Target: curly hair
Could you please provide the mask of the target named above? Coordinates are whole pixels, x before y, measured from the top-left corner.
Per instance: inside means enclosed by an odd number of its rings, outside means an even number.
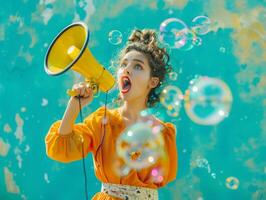
[[[149,29],[144,29],[142,30],[134,29],[129,37],[126,45],[121,52],[118,59],[119,61],[129,52],[133,50],[143,53],[146,57],[149,65],[151,69],[150,74],[151,77],[158,77],[159,81],[158,85],[154,88],[151,89],[148,95],[148,99],[147,104],[148,107],[153,107],[156,103],[160,101],[160,86],[164,83],[166,74],[172,70],[169,64],[170,57],[166,50],[166,48],[162,48],[158,46],[157,38],[155,30]],[[117,100],[118,103],[121,100],[120,95]]]

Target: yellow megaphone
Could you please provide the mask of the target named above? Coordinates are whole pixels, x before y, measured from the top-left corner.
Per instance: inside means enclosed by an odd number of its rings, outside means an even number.
[[[87,46],[89,39],[89,31],[86,25],[82,22],[78,22],[70,25],[63,29],[55,38],[48,49],[46,54],[44,67],[46,72],[50,75],[57,76],[55,75],[60,75],[69,70],[70,68],[75,71],[81,74],[90,85],[94,92],[94,94],[98,92],[98,88],[104,92],[108,91],[115,85],[115,79],[110,72],[106,70],[103,66],[99,64],[90,51]],[[68,90],[67,93],[71,96],[76,96],[77,94],[72,90]]]

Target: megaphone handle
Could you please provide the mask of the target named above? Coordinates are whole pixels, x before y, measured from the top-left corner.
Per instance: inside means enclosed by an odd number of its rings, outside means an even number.
[[[97,84],[93,81],[89,80],[85,80],[87,84],[88,82],[89,86],[93,91],[93,93],[94,95],[98,93],[98,88],[99,90],[98,84]],[[74,90],[70,89],[69,90],[68,88],[67,93],[69,96],[73,96],[73,97],[78,95],[78,92]]]

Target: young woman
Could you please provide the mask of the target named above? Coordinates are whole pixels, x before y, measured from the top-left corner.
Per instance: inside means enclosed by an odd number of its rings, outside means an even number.
[[[70,162],[81,159],[90,152],[93,154],[94,168],[96,177],[102,182],[102,190],[94,195],[93,200],[136,199],[158,199],[158,194],[157,189],[164,186],[168,183],[176,178],[177,168],[177,162],[176,133],[174,125],[170,123],[165,123],[152,116],[153,121],[163,127],[162,132],[167,159],[158,159],[152,166],[139,170],[132,169],[128,174],[122,176],[117,173],[114,164],[117,157],[116,146],[116,142],[120,135],[130,126],[137,122],[141,118],[140,112],[145,109],[152,106],[159,101],[159,94],[157,90],[163,82],[167,71],[169,57],[165,49],[158,47],[156,33],[152,30],[134,30],[129,38],[126,46],[121,53],[119,58],[120,64],[118,72],[119,99],[121,103],[120,107],[113,109],[109,109],[102,107],[98,109],[87,117],[82,123],[74,124],[80,110],[79,101],[76,97],[71,97],[62,120],[53,123],[45,139],[47,155],[52,159],[62,162]],[[74,84],[73,88],[81,97],[81,109],[93,100],[93,94],[91,89],[84,83]],[[164,173],[159,181],[155,181],[151,176],[151,170],[157,167]],[[105,126],[105,136],[103,141],[103,123]],[[105,113],[107,118],[103,121]]]

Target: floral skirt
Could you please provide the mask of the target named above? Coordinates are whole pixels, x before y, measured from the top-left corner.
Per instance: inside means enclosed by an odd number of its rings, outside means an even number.
[[[102,192],[103,192],[107,194],[116,198],[118,198],[126,200],[158,200],[158,193],[157,189],[146,188],[144,187],[139,187],[127,185],[118,184],[102,183],[101,193]]]

